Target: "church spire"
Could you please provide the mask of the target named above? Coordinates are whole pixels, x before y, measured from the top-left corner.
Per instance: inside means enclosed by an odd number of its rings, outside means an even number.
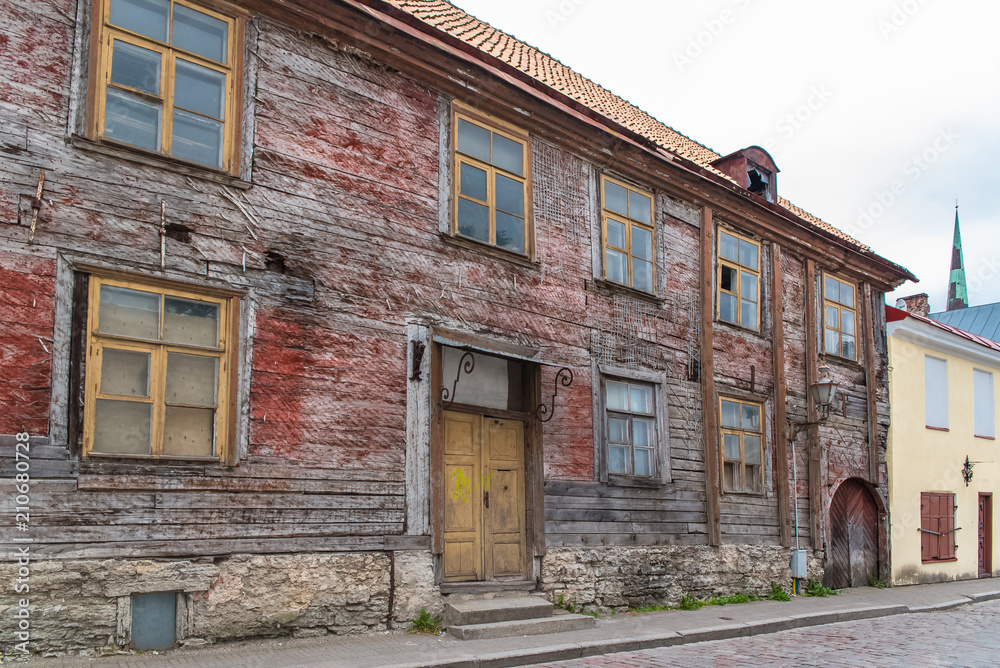
[[[956,200],[953,245],[947,305],[946,311],[950,311],[968,308],[968,296],[959,225],[958,204]]]

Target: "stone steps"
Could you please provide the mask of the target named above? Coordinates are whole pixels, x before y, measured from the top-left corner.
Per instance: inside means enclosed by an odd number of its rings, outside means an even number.
[[[497,598],[471,598],[446,604],[443,619],[450,635],[469,640],[547,634],[591,628],[595,626],[596,620],[591,616],[566,613],[560,610],[555,615],[553,604],[537,596],[517,596]]]

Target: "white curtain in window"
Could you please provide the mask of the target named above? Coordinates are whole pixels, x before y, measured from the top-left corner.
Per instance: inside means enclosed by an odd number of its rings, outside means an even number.
[[[931,427],[948,428],[948,392],[947,361],[927,356],[925,360],[925,425]]]
[[[975,435],[991,437],[995,436],[994,399],[993,373],[973,369]]]

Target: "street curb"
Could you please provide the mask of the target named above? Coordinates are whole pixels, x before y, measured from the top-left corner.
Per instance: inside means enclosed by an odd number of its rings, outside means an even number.
[[[729,624],[682,631],[675,631],[611,640],[598,640],[579,643],[569,643],[528,650],[515,650],[450,660],[446,659],[429,663],[416,663],[398,664],[391,668],[507,668],[611,654],[662,648],[693,643],[753,636],[847,621],[870,619],[906,614],[947,610],[964,605],[1000,599],[1000,591],[972,595],[927,606],[910,606],[899,604],[867,607],[831,612],[807,613],[746,623]]]

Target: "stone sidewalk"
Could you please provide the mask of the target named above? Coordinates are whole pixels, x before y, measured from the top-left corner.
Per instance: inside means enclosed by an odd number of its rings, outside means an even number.
[[[236,642],[196,648],[183,648],[162,653],[116,655],[93,659],[39,659],[29,662],[40,667],[143,668],[166,666],[196,666],[206,668],[238,666],[361,668],[503,668],[619,652],[762,634],[828,623],[948,609],[970,603],[1000,599],[1000,580],[981,580],[906,586],[885,589],[861,588],[841,591],[838,595],[825,598],[797,597],[788,602],[764,601],[746,604],[704,607],[696,611],[671,611],[601,617],[595,629],[547,635],[471,641],[462,641],[446,636],[411,635],[401,631],[357,637],[327,637],[319,639],[276,639]]]

